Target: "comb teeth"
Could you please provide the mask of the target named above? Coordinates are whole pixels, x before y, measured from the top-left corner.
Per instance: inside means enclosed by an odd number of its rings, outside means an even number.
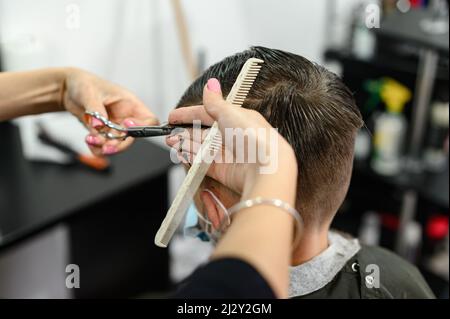
[[[218,151],[222,148],[222,139],[220,133],[218,132],[213,138],[210,146],[210,150],[212,151],[214,156],[216,155]]]
[[[238,78],[228,96],[227,101],[237,106],[242,106],[249,92],[252,87],[261,68],[260,64],[264,62],[258,59],[252,58],[247,61],[244,65],[241,72],[241,76]]]
[[[212,141],[211,148],[215,151],[217,151],[221,149],[222,145],[222,140],[220,134],[216,134],[213,139]]]

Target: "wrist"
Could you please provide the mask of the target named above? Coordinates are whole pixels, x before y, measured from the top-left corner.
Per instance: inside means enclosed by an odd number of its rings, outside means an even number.
[[[20,103],[25,107],[24,114],[37,114],[60,111],[64,110],[63,101],[66,73],[65,68],[49,68],[35,71],[30,71],[30,86],[34,89],[34,93],[32,96],[28,96],[26,100]]]
[[[47,84],[42,86],[42,91],[46,92],[48,103],[42,103],[38,106],[41,108],[37,113],[42,113],[60,111],[64,111],[64,96],[66,79],[68,74],[68,68],[60,67],[62,68],[51,68],[44,70],[45,74],[44,76],[45,80],[42,82]]]
[[[55,77],[59,87],[59,93],[56,97],[55,103],[57,106],[59,111],[60,110],[65,110],[65,97],[67,93],[67,85],[69,80],[77,71],[77,69],[73,67],[65,67],[61,68],[55,69]]]

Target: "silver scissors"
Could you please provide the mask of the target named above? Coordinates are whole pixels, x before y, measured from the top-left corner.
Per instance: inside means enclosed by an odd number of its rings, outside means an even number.
[[[107,139],[114,139],[123,140],[129,137],[150,137],[170,135],[175,129],[180,128],[187,127],[185,126],[175,126],[164,123],[158,126],[144,126],[124,127],[117,124],[109,120],[98,112],[86,111],[85,114],[93,117],[101,121],[104,125],[104,127],[97,131]]]

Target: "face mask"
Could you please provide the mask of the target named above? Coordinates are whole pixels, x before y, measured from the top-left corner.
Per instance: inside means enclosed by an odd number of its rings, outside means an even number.
[[[230,219],[228,211],[221,201],[210,190],[206,189],[204,190],[209,193],[217,205],[219,210],[222,212],[223,216],[222,221],[221,219],[219,230],[215,229],[210,221],[207,216],[203,216],[197,209],[194,203],[192,203],[188,210],[186,217],[184,228],[184,235],[190,237],[196,237],[203,241],[212,242],[216,243],[220,238],[223,234],[226,229],[230,224]]]

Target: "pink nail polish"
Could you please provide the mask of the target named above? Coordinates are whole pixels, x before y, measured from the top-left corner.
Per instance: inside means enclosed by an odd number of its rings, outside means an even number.
[[[124,121],[124,125],[127,127],[130,127],[137,126],[137,125],[133,120],[127,119]]]
[[[90,145],[99,145],[100,143],[99,139],[96,137],[92,135],[88,135],[86,138],[86,143],[88,143]]]
[[[106,145],[103,150],[103,154],[107,155],[111,155],[116,153],[117,152],[117,148],[115,146],[107,145]]]
[[[91,122],[91,126],[94,128],[96,128],[96,129],[104,126],[103,122],[96,118],[92,118]]]
[[[208,80],[207,84],[207,88],[211,91],[218,93],[222,92],[221,91],[221,87],[219,82],[216,78],[212,78]]]

